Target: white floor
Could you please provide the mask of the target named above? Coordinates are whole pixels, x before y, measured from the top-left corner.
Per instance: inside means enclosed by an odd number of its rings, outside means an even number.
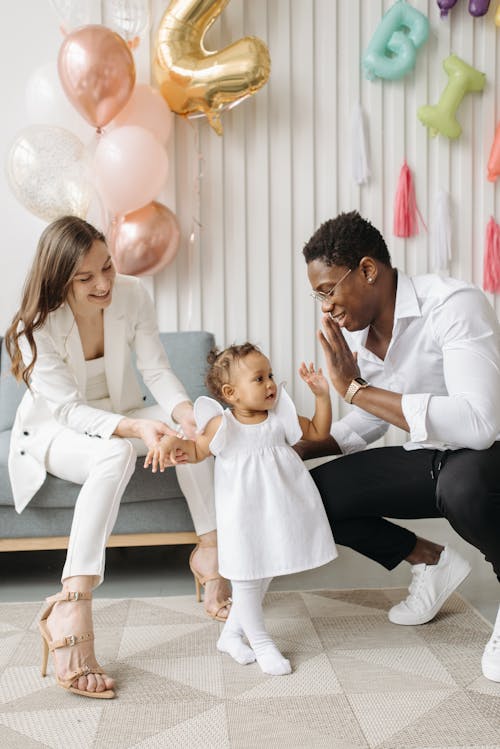
[[[116,598],[194,594],[194,583],[188,567],[189,547],[176,546],[127,549],[109,549],[107,556],[107,572],[105,582],[96,592],[98,597]],[[403,563],[390,573],[378,565],[343,547],[339,547],[339,559],[319,569],[291,576],[285,576],[274,580],[270,589],[279,590],[331,588],[406,587],[409,581],[409,566]],[[3,553],[0,557],[2,568],[2,580],[0,584],[0,602],[40,600],[57,590],[64,557],[64,551]],[[473,570],[458,590],[486,619],[493,622],[500,603],[500,587],[490,565],[485,562],[481,554],[458,537],[445,520],[427,520],[404,523],[419,535],[444,544],[449,543],[471,562]]]

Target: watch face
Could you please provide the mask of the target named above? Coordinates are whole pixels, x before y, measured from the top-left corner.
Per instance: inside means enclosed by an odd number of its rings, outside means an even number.
[[[368,386],[368,382],[361,377],[357,377],[353,380],[362,386]]]

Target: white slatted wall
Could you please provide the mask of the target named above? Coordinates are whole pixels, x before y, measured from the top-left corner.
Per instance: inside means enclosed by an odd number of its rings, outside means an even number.
[[[485,226],[491,214],[500,220],[499,190],[486,179],[486,165],[500,110],[500,30],[493,24],[497,1],[493,0],[487,16],[475,20],[468,12],[466,0],[459,0],[447,19],[440,19],[436,0],[413,0],[412,4],[430,17],[430,39],[420,51],[414,71],[399,81],[367,81],[361,73],[360,58],[383,13],[393,5],[388,0],[232,0],[209,34],[209,47],[216,48],[250,33],[266,41],[272,60],[271,80],[259,93],[223,116],[224,136],[216,136],[205,120],[177,121],[172,154],[172,174],[168,197],[181,223],[183,238],[177,261],[154,279],[154,292],[161,329],[206,329],[214,332],[219,346],[250,339],[270,354],[277,377],[287,380],[300,410],[310,412],[312,401],[295,371],[302,358],[320,360],[314,332],[320,321],[309,293],[301,247],[321,222],[343,210],[357,209],[384,232],[395,264],[409,274],[431,272],[427,233],[405,240],[392,236],[393,202],[400,169],[405,157],[414,175],[418,206],[428,225],[439,188],[451,192],[453,209],[453,275],[481,284]],[[419,105],[436,103],[447,81],[441,62],[452,52],[488,75],[484,93],[466,95],[457,113],[464,132],[457,141],[430,137],[415,115]],[[372,177],[368,185],[358,187],[351,177],[351,112],[358,99],[366,115]],[[153,1],[157,22],[167,4]],[[398,443],[400,436],[393,434],[386,441]],[[194,228],[196,240],[188,242]]]

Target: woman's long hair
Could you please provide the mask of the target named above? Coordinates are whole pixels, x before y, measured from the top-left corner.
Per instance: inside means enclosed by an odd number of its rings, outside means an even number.
[[[24,285],[21,305],[5,335],[5,344],[11,359],[11,371],[18,381],[23,380],[28,387],[30,379],[37,357],[37,350],[33,332],[43,327],[49,314],[59,308],[66,300],[71,283],[81,259],[88,253],[95,241],[105,241],[104,235],[84,220],[74,216],[66,216],[53,221],[43,232],[39,240],[34,260]],[[25,367],[19,345],[20,336],[25,336],[30,346],[32,355],[31,362]]]

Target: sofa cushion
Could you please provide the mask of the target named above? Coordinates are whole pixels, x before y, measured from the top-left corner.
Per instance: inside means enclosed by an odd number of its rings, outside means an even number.
[[[132,502],[121,504],[113,531],[114,534],[124,534],[162,532],[188,532],[194,530],[192,521],[185,498],[175,498],[167,501]],[[73,515],[73,508],[53,508],[49,511],[31,504],[19,515],[10,507],[0,507],[0,527],[2,531],[2,537],[11,538],[58,536],[69,536]]]

